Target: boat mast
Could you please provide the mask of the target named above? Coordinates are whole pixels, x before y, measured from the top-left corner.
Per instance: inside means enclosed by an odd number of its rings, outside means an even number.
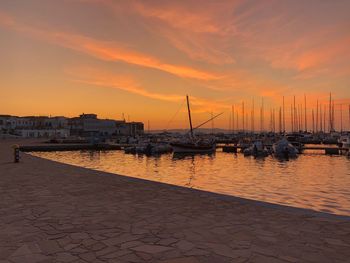
[[[190,110],[189,99],[188,95],[186,95],[187,105],[188,110],[188,114],[190,126],[190,133],[192,138],[194,137],[193,134],[193,130],[192,123],[191,114]]]
[[[306,101],[306,96],[304,93],[304,113],[305,117],[304,115],[305,119],[305,132],[307,132],[307,116]]]

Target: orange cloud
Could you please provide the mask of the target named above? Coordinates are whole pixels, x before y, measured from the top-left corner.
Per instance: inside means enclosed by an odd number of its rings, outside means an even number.
[[[113,88],[121,90],[152,99],[153,99],[171,102],[179,102],[184,100],[185,94],[181,95],[173,94],[158,93],[150,91],[144,88],[130,75],[120,75],[110,72],[99,70],[95,68],[81,67],[76,68],[71,68],[66,70],[66,73],[70,75],[73,79],[73,81],[101,87],[106,87]],[[193,112],[209,112],[213,110],[222,110],[230,108],[229,104],[223,102],[219,102],[198,97],[191,96],[191,105],[193,105]]]
[[[218,75],[185,66],[171,64],[163,62],[156,58],[130,49],[123,45],[115,42],[109,42],[93,39],[82,35],[72,34],[64,32],[52,32],[52,31],[35,28],[21,24],[19,24],[10,17],[6,15],[0,14],[0,23],[17,31],[24,32],[33,36],[43,39],[52,43],[84,53],[102,60],[111,61],[119,61],[144,67],[157,69],[180,77],[204,80],[211,80],[221,78]]]
[[[346,38],[339,39],[332,42],[327,45],[322,46],[318,48],[311,50],[302,54],[297,60],[298,69],[302,71],[311,68],[318,67],[334,60],[339,59],[341,55],[343,59],[345,54],[346,57],[350,57],[349,52],[350,41],[350,37],[344,37]]]
[[[126,7],[132,14],[136,14],[141,17],[148,30],[156,35],[160,35],[167,39],[172,46],[184,53],[191,59],[206,62],[213,64],[228,64],[236,62],[233,56],[227,52],[227,46],[229,45],[228,36],[232,34],[235,29],[228,19],[224,24],[222,20],[223,16],[228,16],[229,12],[237,3],[233,2],[223,2],[203,3],[203,6],[198,6],[197,2],[189,3],[185,6],[175,2],[166,2],[156,5],[151,5],[140,2],[128,2]],[[113,8],[118,15],[125,10],[125,5],[122,9],[120,4],[117,5],[113,2],[109,2],[109,6]]]

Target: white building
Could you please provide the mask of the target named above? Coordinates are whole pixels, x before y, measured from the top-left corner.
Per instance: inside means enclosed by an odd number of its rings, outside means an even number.
[[[70,133],[69,129],[16,129],[15,131],[15,135],[25,138],[38,138],[42,137],[47,138],[65,138],[69,137]]]

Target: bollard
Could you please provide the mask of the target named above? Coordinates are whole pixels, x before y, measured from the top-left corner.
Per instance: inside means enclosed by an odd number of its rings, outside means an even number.
[[[14,162],[17,163],[19,162],[20,156],[19,145],[13,145],[14,153]]]

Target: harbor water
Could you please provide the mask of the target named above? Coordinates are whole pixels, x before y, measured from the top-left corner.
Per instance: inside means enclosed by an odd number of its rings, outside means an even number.
[[[212,155],[182,155],[166,154],[159,156],[150,156],[125,154],[121,151],[68,151],[66,152],[34,152],[33,155],[65,163],[107,172],[166,183],[251,199],[296,207],[311,209],[318,211],[350,216],[350,159],[344,156],[329,156],[313,152],[307,152],[295,159],[287,160],[278,160],[271,156],[259,160],[252,157],[245,157],[241,154],[226,153],[219,151]]]

